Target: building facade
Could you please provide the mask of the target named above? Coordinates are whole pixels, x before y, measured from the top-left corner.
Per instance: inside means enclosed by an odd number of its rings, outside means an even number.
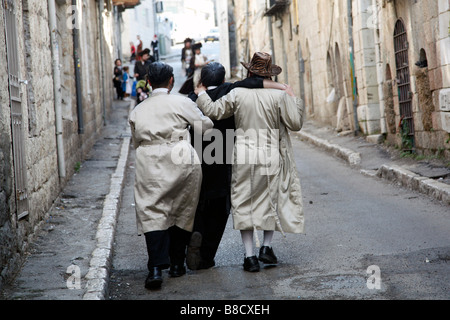
[[[315,1],[285,0],[222,0],[231,4],[235,26],[236,61],[249,61],[256,50],[272,53],[275,63],[283,68],[283,72],[276,80],[290,84],[305,101],[309,119],[321,124],[332,126],[338,131],[352,131],[377,138],[408,152],[450,158],[449,67],[450,43],[449,32],[450,24],[449,0],[353,0],[341,1],[319,0]],[[237,76],[246,77],[245,70],[237,65]]]
[[[0,138],[0,286],[15,273],[36,230],[69,178],[75,172],[77,165],[85,159],[109,114],[113,97],[113,64],[116,54],[113,8],[112,1],[78,0],[1,0],[0,15]]]

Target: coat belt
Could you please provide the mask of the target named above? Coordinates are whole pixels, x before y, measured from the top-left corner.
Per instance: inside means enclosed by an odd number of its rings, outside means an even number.
[[[157,139],[157,140],[146,141],[142,141],[139,145],[139,147],[143,147],[159,145],[168,144],[179,142],[184,140],[185,139],[173,140],[161,140]]]

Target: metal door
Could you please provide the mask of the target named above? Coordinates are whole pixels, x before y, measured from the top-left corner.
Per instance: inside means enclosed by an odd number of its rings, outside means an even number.
[[[396,23],[394,33],[394,46],[396,63],[398,92],[401,121],[401,131],[403,147],[403,151],[413,151],[414,147],[414,123],[412,107],[412,96],[410,80],[410,75],[408,53],[408,45],[407,33],[403,21],[399,19]]]
[[[22,106],[20,90],[21,81],[19,76],[18,38],[17,33],[15,7],[14,0],[2,0],[2,3],[5,15],[6,43],[7,60],[8,64],[9,87],[11,114],[11,123],[13,147],[14,174],[15,176],[15,193],[17,209],[17,215],[19,219],[27,215],[28,213],[27,175],[26,168],[24,130],[24,125],[22,111]]]

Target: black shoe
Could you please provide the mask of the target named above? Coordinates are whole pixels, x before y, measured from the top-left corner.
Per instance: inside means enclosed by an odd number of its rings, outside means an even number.
[[[259,255],[258,259],[265,264],[277,264],[278,262],[277,258],[274,253],[272,248],[267,246],[262,246],[260,249]]]
[[[145,281],[145,288],[150,290],[159,289],[161,286],[163,281],[162,278],[162,271],[160,267],[152,267]]]
[[[169,271],[169,275],[172,277],[180,277],[186,274],[186,269],[184,265],[185,264],[180,264],[182,265],[171,265]]]
[[[198,270],[201,260],[200,249],[202,241],[202,237],[201,233],[197,232],[194,232],[191,237],[191,239],[189,245],[187,249],[186,259],[186,263],[189,269],[192,270]]]
[[[256,256],[250,256],[252,257],[247,257],[244,259],[244,263],[243,266],[245,271],[252,272],[256,272],[260,271],[260,268],[258,260]]]
[[[201,260],[200,264],[198,266],[198,270],[204,269],[208,269],[215,266],[215,261],[213,260],[209,261]]]

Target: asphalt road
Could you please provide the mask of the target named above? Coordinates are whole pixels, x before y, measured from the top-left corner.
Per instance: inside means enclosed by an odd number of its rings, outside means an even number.
[[[275,234],[273,247],[280,261],[278,267],[263,269],[258,273],[246,273],[242,267],[244,252],[239,233],[231,227],[231,216],[216,258],[216,267],[208,270],[190,271],[182,278],[170,278],[165,270],[163,288],[157,291],[148,291],[145,286],[147,256],[144,237],[137,237],[133,194],[134,172],[134,149],[130,153],[127,175],[116,234],[115,249],[109,294],[111,300],[186,300],[246,299],[257,300],[354,299],[450,299],[450,216],[449,207],[418,193],[404,189],[381,180],[363,175],[340,160],[307,144],[293,134],[292,142],[302,187],[305,217],[305,233],[301,235],[287,235]],[[179,72],[179,58],[169,62]],[[219,44],[207,44],[207,50],[216,51]],[[182,84],[182,79],[177,78],[178,87]]]

